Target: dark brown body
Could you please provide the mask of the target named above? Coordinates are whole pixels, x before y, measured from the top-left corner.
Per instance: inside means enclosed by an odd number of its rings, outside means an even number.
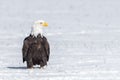
[[[42,37],[41,37],[40,33],[37,37],[35,37],[31,35],[25,38],[23,45],[22,51],[23,55],[23,62],[26,61],[27,61],[27,68],[32,68],[34,64],[35,65],[40,65],[40,67],[45,67],[43,66],[47,65],[47,61],[49,60],[50,50],[49,44],[47,40],[44,36]]]

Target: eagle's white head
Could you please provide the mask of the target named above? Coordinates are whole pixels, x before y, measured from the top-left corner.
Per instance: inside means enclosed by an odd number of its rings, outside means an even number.
[[[48,23],[42,20],[38,20],[36,21],[35,21],[32,27],[31,31],[31,35],[35,36],[36,38],[38,34],[42,34],[40,35],[43,36],[43,29],[41,28],[49,26],[48,25]]]

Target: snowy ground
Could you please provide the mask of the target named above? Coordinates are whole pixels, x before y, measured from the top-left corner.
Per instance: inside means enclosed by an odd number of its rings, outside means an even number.
[[[0,0],[0,36],[0,55],[1,53],[0,60],[0,80],[120,80],[120,21],[120,0],[18,0]],[[37,69],[37,65],[35,69],[26,69],[26,64],[22,62],[22,55],[21,50],[24,38],[29,35],[31,26],[34,21],[40,19],[46,20],[49,24],[49,28],[44,28],[44,34],[48,39],[51,46],[51,53],[50,60],[47,67],[44,69]]]

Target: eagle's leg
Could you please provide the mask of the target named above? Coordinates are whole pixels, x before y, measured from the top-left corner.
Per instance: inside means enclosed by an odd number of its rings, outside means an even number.
[[[33,68],[33,63],[28,61],[27,62],[27,68]]]
[[[42,60],[40,63],[40,68],[41,70],[44,66],[44,64]]]
[[[45,69],[43,68],[47,65],[47,61],[41,61],[40,64],[40,69],[42,68]]]
[[[33,63],[31,55],[29,53],[27,61],[27,68],[33,68]]]

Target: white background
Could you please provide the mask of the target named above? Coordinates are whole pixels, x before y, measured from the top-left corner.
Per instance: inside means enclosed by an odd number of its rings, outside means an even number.
[[[120,80],[120,0],[0,0],[0,80]],[[44,69],[39,69],[38,66],[35,66],[35,69],[30,70],[26,68],[26,64],[22,62],[22,55],[21,51],[23,43],[24,38],[29,35],[32,26],[34,21],[39,19],[43,19],[49,23],[49,27],[44,28],[44,34],[47,38],[50,44],[51,50],[50,60],[47,67]]]

